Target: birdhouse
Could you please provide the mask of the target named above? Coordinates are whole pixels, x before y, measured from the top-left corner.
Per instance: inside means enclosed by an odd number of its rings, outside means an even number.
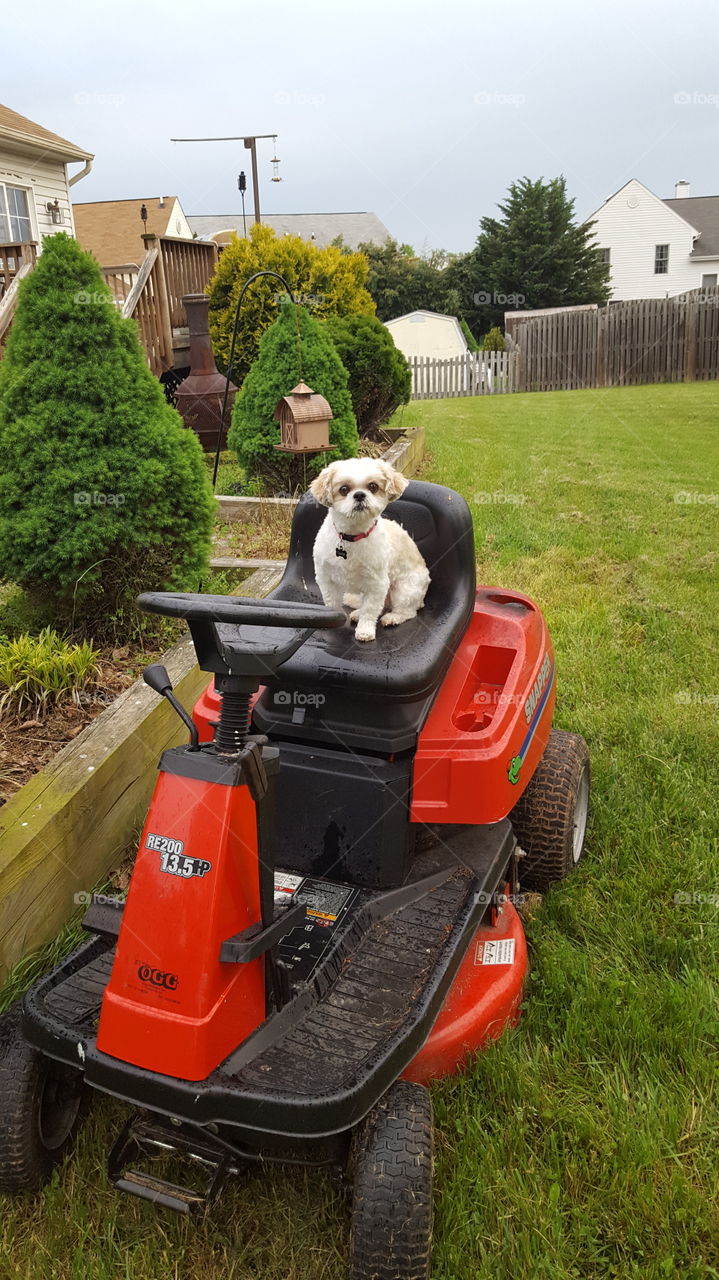
[[[275,448],[288,453],[305,453],[327,451],[335,447],[329,443],[329,423],[333,417],[329,403],[322,395],[313,392],[302,380],[288,396],[283,397],[276,406],[274,417],[280,423],[281,441]]]

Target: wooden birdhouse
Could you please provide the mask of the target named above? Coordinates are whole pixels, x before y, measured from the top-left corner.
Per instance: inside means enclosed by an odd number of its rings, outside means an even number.
[[[333,417],[329,403],[322,395],[314,392],[301,380],[288,396],[283,397],[276,406],[274,417],[280,423],[281,441],[275,448],[288,453],[311,453],[331,450],[334,446],[329,443],[329,423]]]

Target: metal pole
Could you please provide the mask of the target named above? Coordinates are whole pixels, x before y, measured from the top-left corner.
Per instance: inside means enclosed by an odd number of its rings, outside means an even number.
[[[251,154],[254,208],[254,217],[257,224],[261,223],[260,208],[259,185],[256,148],[256,136],[244,137],[244,147],[250,150]]]

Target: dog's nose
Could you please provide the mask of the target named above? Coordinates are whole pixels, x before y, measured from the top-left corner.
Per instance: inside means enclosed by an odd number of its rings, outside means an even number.
[[[354,501],[359,503],[364,501],[366,496],[364,491],[358,490],[354,492],[353,498],[354,496]]]

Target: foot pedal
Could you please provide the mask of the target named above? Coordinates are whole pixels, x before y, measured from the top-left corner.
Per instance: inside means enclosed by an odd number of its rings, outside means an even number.
[[[133,1114],[120,1133],[108,1156],[108,1177],[115,1188],[183,1214],[202,1212],[212,1207],[220,1194],[229,1173],[236,1170],[231,1154],[209,1134],[199,1133],[183,1125],[177,1127],[160,1119],[156,1120]],[[192,1161],[204,1166],[208,1176],[207,1186],[199,1190],[182,1186],[141,1169],[127,1167],[130,1162],[154,1160],[174,1156]]]

